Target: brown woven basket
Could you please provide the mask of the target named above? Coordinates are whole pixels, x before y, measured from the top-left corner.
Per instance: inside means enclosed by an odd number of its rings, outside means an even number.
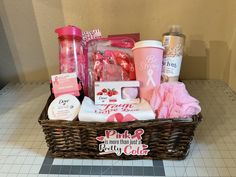
[[[165,119],[142,121],[138,121],[122,123],[110,123],[90,122],[92,123],[77,121],[48,120],[47,109],[54,97],[50,96],[38,120],[43,129],[50,154],[54,157],[81,158],[113,159],[140,159],[144,158],[153,159],[184,159],[188,154],[191,142],[193,138],[195,129],[202,118],[201,114],[192,117],[187,119]],[[145,132],[142,136],[142,143],[148,145],[149,152],[147,156],[140,156],[124,155],[118,156],[115,154],[99,155],[99,151],[98,147],[99,143],[95,138],[99,136],[103,136],[105,130],[115,130],[120,133],[122,133],[126,130],[133,134],[134,131],[139,128],[143,128]]]

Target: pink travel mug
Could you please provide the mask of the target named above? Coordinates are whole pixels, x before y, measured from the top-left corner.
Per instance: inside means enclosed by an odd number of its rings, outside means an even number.
[[[140,97],[146,99],[149,103],[154,88],[160,85],[161,79],[162,64],[164,47],[163,47],[161,42],[160,41],[150,40],[146,40],[138,42],[137,42],[132,50],[133,51],[135,67],[136,75],[136,80],[140,81]]]

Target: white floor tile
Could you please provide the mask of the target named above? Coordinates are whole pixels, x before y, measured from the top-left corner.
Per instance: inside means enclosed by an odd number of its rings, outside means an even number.
[[[35,164],[43,164],[44,158],[44,157],[39,156],[37,157],[36,157],[33,163],[33,164],[37,165]]]
[[[229,172],[231,176],[232,177],[236,177],[236,168],[228,168]]]
[[[33,164],[33,162],[34,162],[36,157],[34,156],[28,156],[27,158],[26,156],[26,160],[25,158],[24,164]]]
[[[142,160],[132,160],[133,167],[134,166],[142,166],[143,164]]]
[[[112,160],[112,165],[115,166],[122,166],[123,165],[123,161],[121,160]]]
[[[101,166],[102,164],[102,160],[94,160],[92,161],[93,165],[94,166]]]
[[[171,160],[163,160],[164,167],[169,167],[172,166],[170,167],[174,166],[173,161]]]
[[[215,176],[219,176],[219,174],[217,168],[213,167],[207,167],[207,171],[209,176],[211,177]]]
[[[6,164],[14,164],[16,160],[17,156],[8,156],[4,162]]]
[[[202,150],[200,151],[202,158],[206,159],[211,158],[212,158],[212,156],[210,152],[211,151],[206,150]]]
[[[8,173],[10,171],[11,167],[11,165],[7,164],[3,164],[0,169],[0,173]]]
[[[72,165],[72,160],[74,159],[63,159],[62,165]],[[84,165],[86,165],[85,163]],[[86,161],[86,160],[85,159],[85,161]]]
[[[63,158],[54,158],[53,163],[53,165],[62,165],[63,163]]]
[[[113,161],[111,160],[102,160],[102,164],[105,166],[111,166],[113,163]]]
[[[82,162],[83,165],[92,165],[92,160],[87,159],[83,159]]]
[[[230,153],[232,157],[232,158],[236,159],[236,151],[230,151]]]
[[[236,165],[233,159],[223,159],[226,166],[227,167],[233,167],[231,168],[236,167]]]
[[[195,166],[194,161],[194,159],[186,159],[182,162],[184,162],[184,166],[192,167]]]
[[[174,166],[177,167],[181,167],[185,166],[184,161],[185,160],[174,160],[173,163]]]
[[[165,167],[165,174],[167,177],[172,176],[170,177],[175,176],[177,175],[175,175],[175,171],[174,167]]]
[[[186,168],[184,167],[174,167],[176,176],[181,177],[185,176],[187,173],[186,172]]]
[[[227,159],[227,158],[231,158],[231,154],[230,151],[220,151],[222,158]]]
[[[16,159],[15,164],[23,164],[26,158],[26,156],[18,156]]]
[[[194,166],[197,167],[204,167],[205,166],[204,161],[203,159],[193,159],[194,163]]]
[[[221,167],[226,167],[226,165],[223,159],[214,159],[215,167],[218,167],[216,168]]]
[[[25,173],[23,174],[28,173],[29,173],[30,169],[31,169],[32,165],[22,165],[20,170],[19,173]]]
[[[82,165],[82,159],[73,159],[72,162],[73,165]],[[101,161],[102,161],[102,160],[101,159]]]
[[[21,173],[16,176],[18,177],[27,177],[29,175],[26,173]]]
[[[144,166],[153,166],[153,161],[151,160],[142,160],[143,167]]]
[[[20,170],[22,165],[17,165],[13,164],[15,165],[11,165],[11,170],[10,168],[9,173],[19,173]]]
[[[195,169],[197,173],[198,176],[203,177],[207,177],[208,176],[207,169],[204,167],[195,167]]]
[[[42,165],[32,165],[29,172],[30,173],[34,174],[38,174],[40,170],[41,166]]]
[[[6,177],[16,177],[18,175],[14,173],[8,173],[7,175],[6,173]],[[2,174],[2,176],[3,176],[3,175]]]
[[[196,171],[195,168],[196,167],[187,167],[186,170],[187,176],[191,177],[194,176],[198,176]]]
[[[204,159],[204,163],[206,167],[215,167],[215,164],[214,159],[209,158],[211,159],[208,158],[206,159]]]
[[[218,172],[221,177],[226,177],[230,176],[230,174],[227,168],[217,168]]]

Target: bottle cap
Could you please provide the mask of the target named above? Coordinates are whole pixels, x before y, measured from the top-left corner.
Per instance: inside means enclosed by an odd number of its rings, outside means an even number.
[[[182,33],[182,29],[180,25],[172,25],[171,27],[170,25],[169,32],[172,33]]]
[[[58,37],[66,35],[78,36],[78,37],[82,38],[82,33],[81,29],[75,26],[73,26],[69,25],[64,27],[58,28],[54,31],[58,34]]]

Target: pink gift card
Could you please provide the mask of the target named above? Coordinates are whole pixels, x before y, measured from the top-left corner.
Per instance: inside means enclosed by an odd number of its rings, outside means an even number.
[[[77,76],[75,72],[73,73],[65,73],[51,76],[52,80],[53,92],[55,96],[56,97],[57,97],[64,94],[71,94],[75,96],[80,96],[80,91],[82,87],[80,82],[79,85],[77,81]]]

